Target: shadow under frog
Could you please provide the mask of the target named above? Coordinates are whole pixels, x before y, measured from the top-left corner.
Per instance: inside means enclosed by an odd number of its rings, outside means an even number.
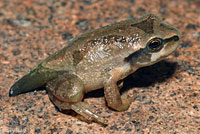
[[[168,78],[173,77],[173,75],[179,66],[178,65],[176,62],[169,62],[165,60],[163,60],[153,65],[139,69],[135,72],[123,80],[123,86],[120,90],[121,95],[122,94],[128,90],[138,87],[139,88],[145,88],[151,86],[155,83],[161,83],[167,80]],[[98,90],[87,93],[84,98],[99,97],[103,97],[104,95],[103,89],[98,89]]]

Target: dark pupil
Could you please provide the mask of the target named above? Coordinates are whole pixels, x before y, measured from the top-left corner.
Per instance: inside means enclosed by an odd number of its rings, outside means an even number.
[[[151,49],[155,49],[159,47],[160,46],[160,42],[159,41],[155,41],[151,43],[150,42],[149,46]]]
[[[157,40],[154,40],[149,43],[149,47],[152,51],[156,51],[160,50],[162,43],[163,42],[159,39],[155,39]]]

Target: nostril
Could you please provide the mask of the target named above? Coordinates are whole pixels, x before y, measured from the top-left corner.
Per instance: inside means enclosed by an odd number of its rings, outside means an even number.
[[[178,41],[179,40],[179,36],[175,36],[173,37],[174,41]]]

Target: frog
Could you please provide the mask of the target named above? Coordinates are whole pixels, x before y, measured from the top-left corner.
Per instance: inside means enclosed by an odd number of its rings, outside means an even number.
[[[81,34],[72,40],[62,49],[51,55],[41,62],[34,68],[20,79],[14,83],[9,92],[9,96],[14,96],[31,91],[45,85],[50,100],[60,111],[65,110],[72,110],[87,119],[92,121],[96,121],[105,124],[109,123],[106,118],[98,115],[95,109],[84,100],[84,95],[89,92],[103,88],[107,106],[116,111],[125,111],[129,108],[135,97],[131,97],[127,92],[120,94],[120,87],[122,87],[124,78],[132,74],[140,68],[152,65],[164,59],[176,50],[179,44],[180,36],[180,32],[174,27],[169,24],[159,17],[151,13],[149,13],[139,18],[122,21],[95,29]]]

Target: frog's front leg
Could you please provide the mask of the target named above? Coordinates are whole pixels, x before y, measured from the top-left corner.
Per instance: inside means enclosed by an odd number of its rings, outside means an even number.
[[[107,121],[102,117],[98,116],[95,110],[85,102],[82,102],[82,101],[84,94],[84,86],[82,80],[77,77],[76,75],[70,74],[65,74],[61,75],[47,83],[47,89],[49,96],[50,100],[61,110],[67,110],[71,109],[83,116],[87,119],[90,120],[95,120],[101,123],[106,124]]]
[[[121,84],[117,84],[117,83],[124,74],[125,72],[129,70],[124,70],[124,68],[116,68],[116,69],[112,71],[107,73],[104,82],[104,92],[107,103],[109,107],[115,110],[120,111],[124,111],[128,109],[132,101],[135,99],[136,95],[135,93],[133,97],[128,96],[127,92],[125,93],[121,96],[120,93],[119,89],[121,86]]]

